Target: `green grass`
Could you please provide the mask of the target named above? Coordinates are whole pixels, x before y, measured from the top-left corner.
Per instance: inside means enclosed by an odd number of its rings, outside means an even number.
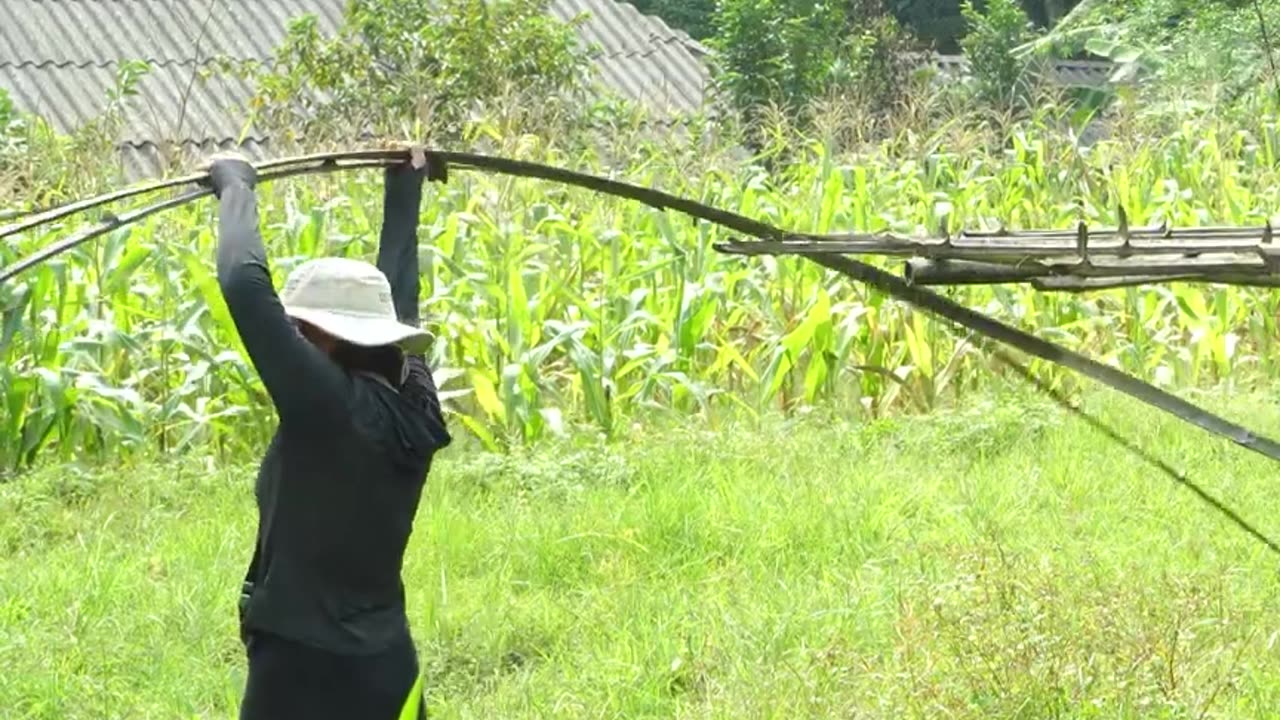
[[[818,412],[801,419],[705,431],[634,425],[620,444],[570,439],[507,455],[485,454],[466,441],[449,450],[433,474],[405,568],[410,609],[436,718],[792,718],[1176,718],[1263,717],[1280,705],[1276,558],[1178,486],[1053,407],[1008,390],[923,419],[844,425]],[[253,537],[252,461],[228,468],[193,458],[83,469],[53,464],[0,488],[0,702],[5,718],[232,718],[245,666],[234,628],[234,597]],[[1088,404],[1231,503],[1266,531],[1280,534],[1273,468],[1265,459],[1110,394]],[[1201,399],[1267,432],[1280,435],[1280,416],[1269,397]]]

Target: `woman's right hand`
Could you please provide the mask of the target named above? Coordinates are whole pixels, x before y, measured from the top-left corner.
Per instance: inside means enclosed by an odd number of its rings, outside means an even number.
[[[426,150],[426,146],[412,141],[389,141],[382,144],[385,149],[396,150],[401,150],[407,152],[409,156],[408,162],[406,163],[409,168],[420,171],[426,166],[427,162],[425,154]]]

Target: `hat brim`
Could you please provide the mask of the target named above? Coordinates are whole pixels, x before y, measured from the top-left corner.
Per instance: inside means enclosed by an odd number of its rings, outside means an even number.
[[[425,352],[434,339],[434,335],[428,332],[385,317],[358,316],[330,311],[286,306],[285,311],[290,316],[307,322],[334,336],[358,346],[371,347],[387,345],[398,345],[406,352],[413,354]]]

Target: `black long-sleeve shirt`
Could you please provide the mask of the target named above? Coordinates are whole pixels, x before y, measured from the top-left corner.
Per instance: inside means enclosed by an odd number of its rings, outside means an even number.
[[[252,168],[248,164],[215,170],[220,207],[217,269],[220,286],[241,339],[276,408],[280,423],[262,461],[256,484],[259,525],[255,554],[245,578],[255,586],[244,616],[244,629],[267,631],[320,648],[345,653],[375,653],[408,630],[400,572],[402,560],[434,453],[451,443],[430,372],[422,356],[406,355],[404,381],[395,389],[364,375],[349,373],[303,337],[288,318],[272,284],[258,223]],[[401,167],[385,171],[384,216],[377,265],[388,277],[398,318],[409,324],[417,323],[419,282],[416,236],[423,175]]]

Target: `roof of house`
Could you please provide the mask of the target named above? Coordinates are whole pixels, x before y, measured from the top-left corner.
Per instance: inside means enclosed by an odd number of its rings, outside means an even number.
[[[58,131],[67,132],[102,114],[124,60],[146,60],[152,67],[137,85],[137,96],[128,99],[120,143],[122,171],[130,179],[155,175],[165,166],[158,146],[163,143],[227,147],[245,132],[242,148],[254,157],[263,157],[269,138],[252,129],[245,133],[246,115],[240,108],[252,95],[251,86],[231,75],[219,74],[196,82],[195,73],[215,57],[267,61],[286,34],[290,20],[302,14],[315,14],[320,32],[330,34],[340,26],[348,0],[3,0],[0,4],[0,88],[7,89],[19,109],[41,115]],[[600,49],[594,63],[603,86],[663,114],[688,112],[704,107],[710,83],[706,48],[681,31],[670,28],[660,18],[642,14],[632,5],[614,0],[550,0],[551,15],[565,21],[587,14],[577,31],[581,40]],[[1105,84],[1114,67],[1110,62],[1058,61],[1049,70],[1050,79],[1058,84],[1092,86]],[[966,73],[968,64],[964,57],[932,55],[932,65],[947,77]]]
[[[123,60],[146,60],[152,68],[138,83],[137,96],[129,100],[121,140],[125,174],[132,177],[154,174],[158,167],[157,141],[226,146],[240,136],[247,117],[239,108],[253,94],[250,86],[235,77],[220,74],[195,82],[195,72],[215,56],[266,61],[285,36],[290,19],[309,12],[317,16],[318,30],[328,35],[340,26],[347,0],[98,0],[7,0],[0,4],[0,83],[21,110],[41,115],[59,131],[67,132],[102,114]],[[577,32],[583,42],[600,46],[594,63],[603,86],[661,113],[682,112],[701,107],[709,79],[703,47],[686,34],[624,2],[612,0],[551,0],[550,13],[564,22],[588,13]],[[252,155],[261,155],[262,133],[249,132],[246,147]]]
[[[1098,88],[1112,83],[1112,77],[1118,66],[1107,60],[1054,59],[1047,63],[1044,72],[1046,79],[1057,86]],[[970,70],[971,62],[964,55],[949,55],[933,54],[931,60],[935,69],[951,77],[967,74]]]

